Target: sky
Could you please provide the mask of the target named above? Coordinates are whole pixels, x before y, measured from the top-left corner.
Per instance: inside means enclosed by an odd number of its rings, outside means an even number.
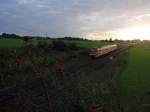
[[[150,39],[150,0],[0,0],[0,33],[4,32],[9,33],[15,33],[21,35],[47,36],[57,37],[70,36],[81,37],[91,39],[104,39],[108,38],[129,39]]]

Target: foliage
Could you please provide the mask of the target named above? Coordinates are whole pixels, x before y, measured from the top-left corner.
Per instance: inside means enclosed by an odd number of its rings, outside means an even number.
[[[15,34],[12,34],[2,33],[1,37],[4,38],[9,38],[16,39],[20,38],[20,36]]]
[[[45,41],[39,41],[37,45],[38,48],[47,48],[48,47],[48,43]]]
[[[74,43],[66,43],[63,41],[52,41],[52,45],[53,44],[55,50],[64,51],[74,50],[78,50],[80,48]]]
[[[57,38],[60,40],[76,40],[74,41],[78,40],[83,41],[88,39],[84,39],[79,37],[65,37],[63,38]]]
[[[88,57],[88,53],[89,49],[83,48],[77,46],[78,50],[76,50],[76,46],[71,43],[66,43],[61,41],[53,42],[55,47],[56,45],[59,50],[53,49],[49,49],[47,43],[41,41],[36,45],[30,44],[21,48],[6,49],[2,49],[0,53],[0,58],[4,60],[1,63],[1,76],[6,76],[7,73],[11,78],[6,77],[4,81],[6,86],[0,86],[2,89],[7,87],[11,87],[11,85],[21,86],[22,91],[17,90],[21,95],[14,100],[18,102],[23,102],[23,105],[20,106],[19,109],[22,109],[22,112],[26,111],[27,108],[31,111],[36,111],[36,106],[40,105],[37,109],[45,110],[43,109],[48,108],[56,111],[54,112],[87,112],[89,108],[94,105],[101,105],[106,111],[108,107],[112,107],[109,105],[111,97],[110,91],[111,92],[110,86],[113,82],[111,79],[112,75],[109,74],[119,72],[120,74],[120,70],[124,64],[122,61],[122,57],[120,56],[116,59],[114,59],[111,63],[107,63],[102,65],[103,67],[99,66],[102,60],[100,59],[96,60],[92,60]],[[18,110],[17,104],[12,105],[13,100],[12,102],[7,104],[8,110],[12,106],[17,112]],[[63,74],[57,73],[56,74],[55,69],[59,67],[62,67],[64,72]],[[43,102],[45,103],[36,104],[39,102]],[[61,51],[68,51],[66,52],[59,52]],[[119,58],[121,60],[116,60]],[[41,105],[44,105],[42,108]],[[23,87],[20,85],[24,85]]]
[[[60,50],[65,51],[63,50],[68,50],[67,45],[62,41],[52,41],[53,46],[54,44],[54,48],[55,50],[59,50],[62,51]]]
[[[30,42],[32,39],[32,37],[28,36],[24,36],[26,37],[22,37],[25,42]]]

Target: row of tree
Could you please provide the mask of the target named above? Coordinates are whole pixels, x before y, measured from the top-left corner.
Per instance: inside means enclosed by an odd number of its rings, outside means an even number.
[[[46,39],[52,39],[65,40],[80,40],[80,41],[84,40],[88,41],[88,39],[86,39],[79,37],[72,37],[68,36],[70,37],[55,38],[48,37],[34,36],[22,36],[15,34],[2,33],[0,36],[0,38],[4,38],[13,39],[20,39],[24,38],[29,37],[32,39],[41,39],[39,40]],[[115,42],[119,41],[123,41],[124,40],[119,40],[117,39],[113,40],[112,38],[108,38],[110,39],[102,40],[100,41],[111,42],[117,41]]]
[[[14,39],[19,38],[21,37],[21,36],[14,34],[2,33],[0,36],[0,38],[16,38]]]
[[[53,39],[51,37],[47,37],[35,36],[22,36],[15,34],[2,33],[0,36],[0,38],[4,38],[13,39],[19,39],[23,37],[29,37],[33,39]],[[87,40],[79,37],[63,37],[61,38],[56,38],[59,40]]]
[[[80,37],[62,37],[64,38],[59,38],[57,39],[64,40],[88,40]]]
[[[22,39],[23,37],[27,37],[41,39],[48,39],[50,37],[45,37],[35,36],[37,37],[31,36],[21,36],[16,34],[2,33],[0,36],[0,38],[4,38],[13,39]]]

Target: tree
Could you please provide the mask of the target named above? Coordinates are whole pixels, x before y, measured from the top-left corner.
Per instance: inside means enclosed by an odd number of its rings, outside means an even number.
[[[112,38],[109,38],[109,42],[113,42]]]

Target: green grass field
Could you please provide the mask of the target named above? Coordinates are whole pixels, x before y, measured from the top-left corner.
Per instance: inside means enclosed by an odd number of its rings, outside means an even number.
[[[46,82],[50,78],[55,82],[53,93],[60,95],[59,99],[55,103],[63,107],[59,108],[59,109],[63,108],[68,109],[67,105],[61,104],[63,98],[71,99],[73,97],[72,103],[68,103],[70,106],[81,98],[84,102],[79,105],[85,108],[89,103],[94,102],[102,103],[106,104],[106,109],[109,112],[149,112],[149,108],[141,106],[146,103],[150,103],[150,90],[150,45],[146,44],[142,44],[136,45],[128,50],[123,51],[111,60],[107,62],[104,66],[99,68],[95,67],[99,63],[98,61],[93,63],[95,65],[85,67],[85,65],[89,65],[92,61],[85,52],[87,50],[82,48],[76,51],[61,51],[39,48],[35,46],[33,47],[28,46],[22,47],[28,44],[19,39],[0,39],[0,50],[1,62],[0,67],[3,68],[0,73],[10,77],[4,77],[3,81],[1,81],[1,88],[9,87],[17,82],[18,85],[26,83],[33,80],[35,76],[34,77],[32,73],[32,69],[35,68],[41,71],[42,75],[39,76],[45,77]],[[75,43],[79,46],[89,48],[97,47],[108,44],[113,44],[108,42],[94,41],[67,40],[66,40],[61,40],[67,43]],[[60,76],[52,71],[58,65],[64,66],[67,73]],[[16,59],[19,57],[27,62],[19,66],[16,65]],[[53,40],[32,40],[32,44],[36,45],[40,41],[45,41],[50,43]],[[58,63],[58,59],[62,59],[64,60],[63,64]],[[92,69],[92,71],[88,73],[85,69]],[[74,69],[79,66],[82,66],[78,70]],[[1,48],[14,48],[6,50]],[[52,81],[48,81],[48,84],[51,85]],[[76,70],[77,72],[70,72],[70,68],[72,71]],[[63,84],[59,85],[60,81]],[[58,79],[55,81],[54,79]],[[65,97],[62,95],[66,95]],[[147,101],[144,100],[147,99]]]
[[[22,47],[26,45],[26,42],[22,41],[24,40],[18,39],[0,39],[0,48],[15,48]],[[34,45],[38,45],[36,44],[40,41],[44,41],[42,40],[32,40],[32,42],[30,42]],[[47,39],[46,41],[48,42]]]
[[[141,106],[143,101],[146,96],[147,98],[147,93],[150,92],[150,45],[139,45],[136,47],[131,48],[129,52],[129,56],[128,61],[126,67],[123,71],[123,72],[120,77],[118,86],[120,87],[118,88],[120,93],[119,94],[121,102],[122,107],[125,112],[144,112],[140,109],[144,108]],[[147,110],[146,112],[148,112]],[[150,104],[150,101],[149,102]]]
[[[96,41],[87,41],[73,40],[64,40],[65,43],[75,43],[81,47],[92,48],[94,47],[98,47],[109,44],[108,42]]]
[[[21,47],[25,45],[25,43],[20,39],[0,39],[0,48],[8,48],[17,47]]]
[[[95,47],[104,46],[102,45],[112,44],[108,42],[94,41],[89,41],[75,40],[60,40],[63,41],[66,43],[74,43],[81,47],[91,48]],[[0,39],[0,48],[9,48],[22,47],[26,45],[26,44],[23,40],[19,39]],[[32,42],[31,43],[35,45],[40,41],[45,41],[50,43],[52,40],[32,40]]]

